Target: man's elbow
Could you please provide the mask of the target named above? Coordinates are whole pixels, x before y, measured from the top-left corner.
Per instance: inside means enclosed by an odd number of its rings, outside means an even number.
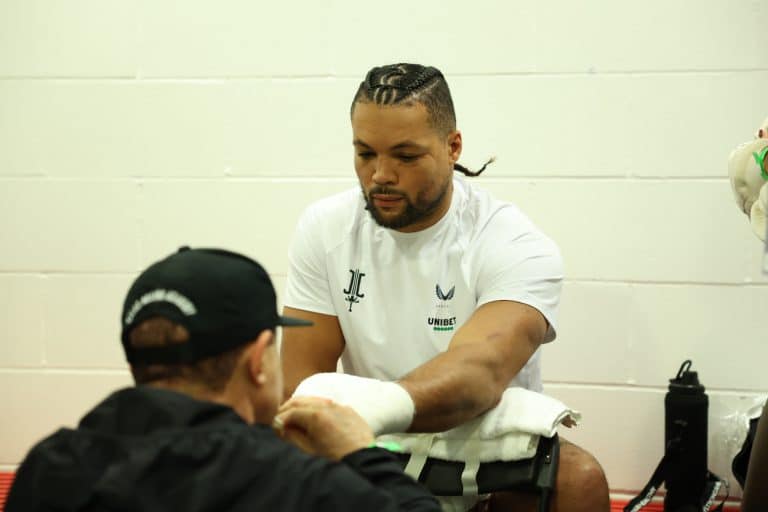
[[[501,380],[496,380],[492,388],[492,392],[489,397],[489,404],[487,408],[491,409],[497,406],[500,402],[504,392],[507,388],[511,379],[505,381]]]
[[[503,394],[514,379],[525,366],[527,359],[519,365],[511,365],[501,357],[488,364],[486,372],[487,380],[484,385],[486,392],[483,394],[487,402],[488,409],[492,408],[498,405],[501,400]],[[536,348],[532,348],[531,356]]]
[[[492,371],[487,374],[488,379],[479,379],[478,382],[482,382],[480,388],[467,397],[468,402],[467,407],[477,411],[486,412],[495,407],[500,403],[503,393],[507,388],[511,380],[498,372]]]

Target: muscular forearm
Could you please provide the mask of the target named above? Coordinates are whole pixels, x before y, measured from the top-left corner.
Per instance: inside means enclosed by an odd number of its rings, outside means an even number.
[[[547,331],[547,322],[541,313],[531,306],[510,301],[495,301],[480,306],[468,321],[457,332],[451,340],[448,350],[417,368],[403,378],[399,383],[410,393],[415,405],[415,413],[410,432],[430,432],[446,430],[457,426],[485,412],[497,404],[509,383],[522,369],[541,344]]]
[[[490,346],[484,347],[476,345],[459,345],[436,357],[408,374],[398,382],[409,392],[414,401],[416,414],[409,430],[413,432],[434,432],[443,431],[459,425],[485,412],[497,404],[504,390],[513,376],[525,365],[531,354],[522,355],[514,360],[500,360],[497,352]]]

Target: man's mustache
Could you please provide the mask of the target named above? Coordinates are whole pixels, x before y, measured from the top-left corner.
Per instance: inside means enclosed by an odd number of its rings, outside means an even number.
[[[375,186],[368,190],[367,196],[370,198],[373,195],[394,195],[404,197],[407,195],[403,192],[389,187]]]

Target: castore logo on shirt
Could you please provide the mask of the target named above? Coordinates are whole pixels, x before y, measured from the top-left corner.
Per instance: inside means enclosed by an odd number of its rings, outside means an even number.
[[[443,301],[447,301],[452,299],[454,295],[455,290],[455,286],[451,287],[451,288],[447,293],[447,294],[442,291],[439,284],[436,284],[436,294],[438,298],[439,299]]]

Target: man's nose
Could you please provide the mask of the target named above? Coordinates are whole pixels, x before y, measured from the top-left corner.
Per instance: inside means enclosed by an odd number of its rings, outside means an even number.
[[[371,180],[378,185],[382,185],[397,184],[397,174],[393,167],[392,162],[385,158],[378,158],[374,165],[374,172]]]

